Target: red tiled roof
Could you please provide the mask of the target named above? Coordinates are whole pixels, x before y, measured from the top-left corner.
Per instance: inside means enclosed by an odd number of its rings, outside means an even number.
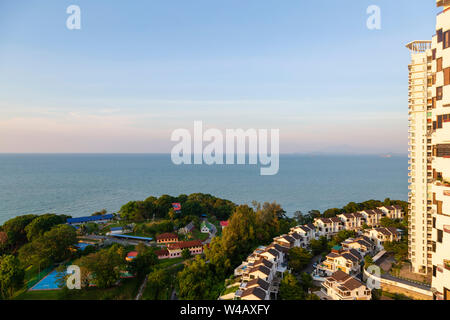
[[[178,239],[178,236],[176,234],[172,233],[164,233],[162,234],[161,234],[157,236],[156,235],[157,240],[163,240],[172,239],[176,239],[174,238]]]
[[[169,251],[166,249],[161,249],[163,250],[159,250],[155,251],[155,253],[158,257],[163,256],[167,256],[169,255]]]
[[[196,247],[202,247],[203,245],[201,241],[199,240],[193,240],[191,241],[186,241],[170,244],[168,245],[168,249],[182,249]]]
[[[127,256],[127,257],[131,258],[132,257],[136,257],[138,256],[138,252],[136,251],[132,251],[128,253]]]

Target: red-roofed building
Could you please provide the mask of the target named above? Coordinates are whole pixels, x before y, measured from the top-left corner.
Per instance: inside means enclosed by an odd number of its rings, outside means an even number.
[[[228,226],[229,222],[230,221],[220,221],[220,224],[222,228],[223,229]]]
[[[130,262],[131,261],[137,257],[138,256],[138,252],[136,251],[132,251],[128,253],[126,259],[126,260]]]
[[[156,235],[157,243],[160,244],[173,243],[178,242],[178,235],[177,235],[173,233],[164,233],[157,236]]]
[[[201,241],[199,240],[195,240],[191,241],[185,241],[174,243],[168,244],[167,249],[169,253],[169,257],[167,258],[177,258],[182,256],[182,251],[185,249],[189,249],[191,255],[195,255],[202,254],[203,252],[203,245]]]
[[[166,249],[163,249],[155,251],[156,256],[157,254],[158,259],[166,259],[170,257],[169,251]]]

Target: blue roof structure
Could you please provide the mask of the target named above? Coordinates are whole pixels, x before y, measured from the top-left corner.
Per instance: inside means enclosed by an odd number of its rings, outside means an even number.
[[[113,237],[129,239],[141,240],[148,241],[152,241],[153,239],[154,238],[144,237],[135,236],[127,235],[119,235],[113,234],[109,236]]]
[[[110,220],[114,218],[114,215],[112,214],[105,214],[107,215],[90,216],[74,218],[68,218],[66,222],[69,224],[78,223],[93,222],[105,220]]]

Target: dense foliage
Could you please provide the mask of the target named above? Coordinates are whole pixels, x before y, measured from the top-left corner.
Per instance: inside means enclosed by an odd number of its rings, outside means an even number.
[[[255,247],[262,244],[267,244],[271,242],[273,237],[279,234],[282,228],[287,228],[295,224],[295,221],[286,217],[284,211],[279,204],[275,203],[254,204],[255,209],[245,205],[238,206],[230,217],[228,226],[224,230],[222,236],[214,238],[210,244],[209,248],[205,250],[205,258],[198,257],[185,268],[178,276],[179,297],[182,299],[216,299],[222,289],[224,280],[231,271],[240,264]]]
[[[130,221],[143,221],[147,219],[158,218],[165,218],[173,220],[189,216],[200,216],[203,214],[215,215],[219,220],[227,220],[233,211],[236,205],[230,201],[218,198],[208,194],[196,193],[189,195],[179,195],[177,198],[169,195],[163,195],[158,198],[152,196],[142,201],[131,201],[124,205],[119,211],[121,218]],[[172,203],[180,203],[182,207],[181,212],[174,212],[172,208]]]

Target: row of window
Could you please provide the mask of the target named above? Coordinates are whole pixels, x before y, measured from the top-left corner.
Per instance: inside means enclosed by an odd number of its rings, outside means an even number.
[[[444,115],[438,115],[435,122],[434,120],[433,123],[433,130],[440,129],[442,129],[443,125],[443,123],[448,122],[450,122],[450,114],[446,114]]]
[[[443,49],[448,49],[446,48],[450,47],[450,30],[444,32],[443,29],[439,29],[441,30],[437,30],[437,37],[438,43],[443,43]]]

